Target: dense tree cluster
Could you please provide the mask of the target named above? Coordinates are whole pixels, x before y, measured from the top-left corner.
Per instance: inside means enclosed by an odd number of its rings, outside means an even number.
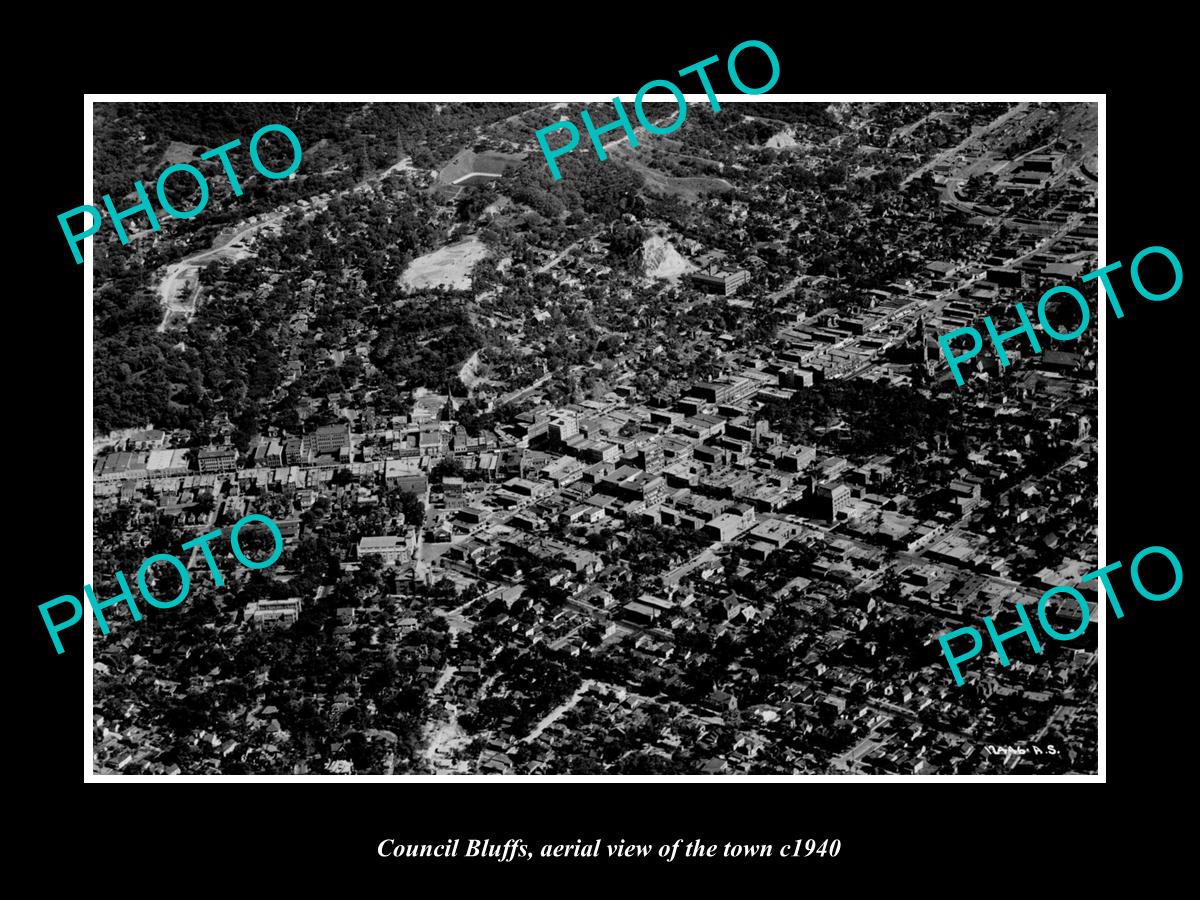
[[[424,169],[444,163],[467,142],[477,126],[530,108],[527,104],[405,104],[248,103],[130,104],[97,105],[95,169],[99,193],[111,193],[120,208],[136,179],[150,184],[167,161],[189,160],[209,176],[212,195],[203,215],[190,220],[170,220],[171,240],[136,241],[122,248],[109,228],[97,235],[95,308],[96,356],[94,405],[97,430],[146,425],[202,430],[213,415],[223,412],[246,433],[262,425],[273,404],[280,425],[294,429],[299,425],[296,406],[304,388],[349,389],[357,379],[353,368],[329,372],[312,344],[299,348],[306,375],[289,397],[281,397],[287,363],[283,330],[291,314],[314,301],[324,349],[336,350],[375,303],[390,305],[403,299],[398,281],[407,264],[445,238],[448,222],[432,195],[387,185],[364,193],[346,190],[407,153]],[[209,246],[221,230],[327,190],[338,196],[306,222],[296,213],[286,219],[278,235],[258,234],[254,259],[210,263],[200,276],[201,301],[196,317],[183,331],[158,332],[163,310],[154,284],[163,266]],[[479,338],[461,318],[422,330],[426,341],[408,364],[388,366],[395,379],[379,386],[386,411],[404,410],[404,385],[448,389],[458,366],[479,346]],[[271,182],[255,174],[248,160],[248,139],[263,125],[277,122],[292,128],[305,150],[298,178]],[[245,193],[233,198],[218,160],[198,161],[197,154],[235,139],[243,141],[232,157]],[[271,154],[288,154],[287,141],[265,137],[259,148],[266,164],[283,167]],[[606,210],[604,184],[588,189],[597,210]]]
[[[893,386],[881,381],[842,380],[822,382],[810,389],[800,390],[789,400],[768,402],[760,414],[789,440],[859,456],[880,453],[901,453],[952,429],[955,421],[948,401],[929,398],[910,386]]]

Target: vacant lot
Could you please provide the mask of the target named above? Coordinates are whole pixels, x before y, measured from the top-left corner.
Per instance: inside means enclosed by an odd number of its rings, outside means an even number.
[[[194,145],[171,141],[160,159],[156,168],[162,168],[179,163],[191,163],[195,158],[197,151],[201,149],[198,145]]]
[[[470,287],[470,272],[475,263],[487,256],[489,249],[477,239],[472,237],[458,243],[445,247],[414,260],[405,271],[401,278],[400,285],[408,290],[443,285],[464,291]]]

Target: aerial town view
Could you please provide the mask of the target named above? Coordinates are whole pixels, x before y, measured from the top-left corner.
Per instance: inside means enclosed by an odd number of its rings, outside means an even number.
[[[104,775],[1059,775],[1098,771],[1096,617],[1082,638],[1034,652],[1023,638],[1007,641],[1008,666],[989,645],[954,678],[937,637],[991,615],[1003,631],[1019,625],[1013,607],[1097,567],[1097,329],[1034,354],[1020,339],[974,360],[958,387],[936,338],[990,315],[1005,330],[1017,325],[1012,307],[1098,267],[1096,104],[1023,102],[743,103],[732,97],[717,114],[695,103],[677,134],[608,132],[602,162],[584,139],[553,178],[533,133],[562,116],[579,123],[583,103],[96,102],[93,127],[95,193],[128,210],[166,166],[193,165],[207,178],[206,208],[193,218],[127,216],[125,245],[109,225],[94,234],[93,583],[101,599],[121,593],[113,574],[254,514],[277,522],[285,549],[268,569],[239,566],[225,537],[211,542],[221,585],[198,547],[183,552],[191,594],[174,609],[107,609],[110,634],[92,633],[92,767]],[[283,123],[304,149],[297,169],[276,178],[251,165],[246,140],[266,123]],[[278,133],[258,145],[265,168],[284,172],[293,150]],[[168,201],[186,210],[200,201],[196,180],[171,178]],[[157,596],[176,596],[181,576],[165,565],[151,577]],[[235,139],[236,193],[223,160],[205,153]],[[246,530],[242,545],[263,556],[271,537]],[[586,105],[597,123],[613,118],[612,103]],[[1069,301],[1058,310],[1067,332],[1080,314]],[[648,114],[671,119],[674,103],[647,103]],[[1097,582],[1081,588],[1095,614]]]

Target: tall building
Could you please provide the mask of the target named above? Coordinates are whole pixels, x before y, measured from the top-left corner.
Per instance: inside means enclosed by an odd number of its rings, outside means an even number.
[[[818,484],[813,491],[812,500],[816,515],[829,521],[833,521],[838,513],[850,505],[850,490],[844,485]]]
[[[283,461],[283,465],[299,465],[310,461],[307,455],[304,451],[304,443],[300,438],[294,437],[290,437],[284,442]]]
[[[228,446],[224,447],[200,450],[197,456],[200,473],[227,472],[236,470],[237,452],[236,448]]]
[[[552,419],[548,426],[548,432],[551,439],[557,443],[562,443],[579,433],[579,427],[578,418],[571,414],[562,414]]]
[[[660,474],[664,466],[664,453],[661,445],[657,441],[643,445],[638,449],[634,459],[636,465],[648,473],[654,475]]]
[[[913,364],[912,375],[915,384],[923,384],[929,378],[933,377],[938,366],[942,361],[942,356],[940,348],[933,333],[926,329],[923,313],[917,319],[911,341],[915,346],[915,352],[919,355]]]
[[[748,271],[739,269],[729,270],[723,270],[713,267],[691,275],[691,280],[698,288],[706,292],[729,296],[735,293],[739,287],[748,282],[750,276]]]
[[[311,444],[316,453],[322,455],[328,454],[337,455],[341,449],[350,447],[350,431],[348,423],[340,423],[332,425],[319,427],[310,437]]]

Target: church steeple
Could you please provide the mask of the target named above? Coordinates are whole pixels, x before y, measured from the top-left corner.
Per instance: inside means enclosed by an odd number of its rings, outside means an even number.
[[[922,363],[929,363],[937,360],[940,352],[937,344],[932,334],[928,333],[925,326],[924,313],[918,316],[914,332],[914,338],[920,348],[920,355]]]

